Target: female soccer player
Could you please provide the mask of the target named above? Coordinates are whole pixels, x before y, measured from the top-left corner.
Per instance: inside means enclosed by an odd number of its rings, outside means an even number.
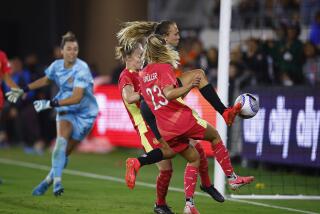
[[[125,49],[120,46],[116,48],[116,57],[126,63],[126,67],[121,73],[119,81],[119,89],[127,111],[137,132],[141,138],[141,142],[144,148],[147,153],[140,157],[138,159],[140,165],[146,165],[144,159],[152,154],[155,156],[161,156],[156,154],[161,149],[164,153],[163,158],[168,158],[172,157],[176,154],[171,152],[166,152],[168,146],[166,142],[163,142],[161,136],[156,138],[143,119],[140,110],[140,95],[138,92],[140,89],[138,77],[139,76],[138,71],[142,69],[143,63],[142,55],[143,51],[142,45],[140,43],[136,43],[131,49]],[[169,214],[173,213],[166,203],[166,197],[172,173],[172,165],[171,160],[163,160],[157,164],[159,171],[159,175],[157,178],[156,188],[157,192],[157,200],[155,204],[154,211],[156,213],[165,214]],[[225,201],[223,197],[214,187],[211,192],[213,198],[220,202]],[[134,183],[128,183],[129,188],[133,188]],[[135,160],[137,161],[137,159],[128,159],[128,164]],[[147,163],[151,165],[151,162]]]
[[[254,177],[243,177],[237,176],[234,172],[227,149],[225,148],[217,131],[214,127],[207,122],[203,120],[191,109],[182,102],[181,96],[190,91],[189,84],[195,80],[191,80],[188,85],[178,87],[178,83],[173,72],[173,68],[177,66],[179,58],[178,53],[166,45],[166,41],[159,35],[152,35],[147,38],[145,55],[148,64],[143,70],[140,75],[140,87],[142,95],[156,118],[157,126],[163,138],[170,143],[179,140],[187,138],[206,140],[211,142],[214,155],[224,171],[228,178],[228,182],[231,188],[235,189],[242,185],[247,184],[253,181]]]
[[[140,105],[139,82],[138,78],[139,76],[138,72],[142,69],[143,65],[143,57],[142,59],[143,49],[141,43],[137,43],[130,49],[125,49],[121,46],[116,47],[116,58],[122,60],[125,64],[126,68],[121,72],[118,85],[125,106],[133,125],[141,139],[141,142],[146,152],[152,152],[154,156],[161,156],[160,149],[163,144],[156,140],[152,132],[143,119],[140,110]],[[172,173],[172,165],[170,160],[163,160],[157,163],[159,174],[157,178],[156,191],[157,199],[154,208],[154,213],[165,214],[174,214],[166,202],[166,197]],[[145,164],[141,158],[138,158],[140,166]],[[134,187],[129,185],[130,189]],[[168,146],[164,147],[168,149]]]
[[[117,35],[120,44],[125,47],[129,46],[134,41],[142,40],[152,34],[156,34],[161,35],[168,45],[174,48],[178,46],[180,38],[179,31],[176,23],[172,21],[153,22],[139,21],[133,22],[127,22],[122,25],[124,26],[121,30]],[[181,86],[188,83],[192,79],[196,76],[200,76],[201,80],[199,90],[202,95],[211,105],[215,109],[221,114],[225,121],[228,126],[231,126],[236,116],[240,111],[241,107],[240,103],[232,107],[227,108],[221,101],[213,87],[208,81],[203,70],[201,69],[196,69],[190,71],[184,72],[177,79],[180,87]]]
[[[118,40],[125,46],[130,46],[130,42],[143,39],[147,36],[153,33],[161,36],[167,44],[174,48],[178,45],[180,37],[179,35],[179,31],[175,22],[169,21],[163,21],[159,23],[151,22],[129,22],[124,24],[125,27],[118,33]],[[226,108],[221,101],[213,88],[211,84],[209,84],[203,70],[200,69],[184,72],[177,80],[179,87],[187,84],[193,79],[199,76],[201,79],[199,86],[199,90],[203,96],[223,117],[229,126],[232,124],[235,117],[239,112],[241,108],[241,104],[240,103],[230,108]],[[195,147],[200,155],[200,160],[199,172],[201,179],[201,184],[200,188],[212,196],[215,190],[211,183],[210,177],[208,173],[208,162],[201,144],[193,140],[190,140]],[[154,133],[158,132],[155,123],[155,119],[145,102],[141,102],[141,107],[142,113],[147,122],[152,129]],[[226,174],[230,181],[229,183],[232,189],[235,189],[247,184],[248,179],[242,179],[244,178],[228,172]],[[214,155],[223,150],[218,149],[221,147],[225,148],[224,145],[215,147]]]
[[[55,61],[46,69],[45,76],[29,84],[26,88],[22,89],[12,88],[8,95],[11,100],[16,101],[23,94],[30,90],[34,90],[42,87],[54,82],[59,87],[59,91],[53,100],[36,100],[34,103],[35,110],[38,112],[51,108],[55,108],[57,112],[57,134],[56,143],[52,155],[52,167],[46,178],[33,190],[32,194],[36,196],[43,195],[53,182],[53,192],[55,196],[60,196],[64,191],[61,180],[62,176],[62,172],[68,161],[67,157],[81,140],[88,134],[92,127],[98,113],[98,106],[95,98],[93,95],[93,79],[87,63],[78,58],[79,46],[76,38],[73,33],[69,32],[62,37],[61,46],[61,50],[63,58]]]

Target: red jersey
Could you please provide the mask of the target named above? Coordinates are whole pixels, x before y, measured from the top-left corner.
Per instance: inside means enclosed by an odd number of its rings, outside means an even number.
[[[6,55],[3,51],[0,50],[0,81],[5,73],[9,73],[11,69],[9,62]],[[4,103],[4,99],[3,94],[1,88],[1,80],[0,82],[0,111],[3,107]]]
[[[146,102],[152,111],[156,118],[157,126],[162,137],[167,141],[181,135],[190,129],[195,125],[195,121],[192,110],[187,106],[186,106],[181,98],[169,101],[164,96],[163,90],[166,86],[173,85],[178,88],[178,85],[175,74],[173,68],[170,64],[163,64],[157,63],[148,65],[140,72],[139,79],[141,92]]]
[[[5,73],[9,73],[11,69],[9,62],[6,55],[3,51],[0,50],[0,76],[2,77]]]
[[[130,85],[134,87],[134,91],[139,92],[140,90],[139,76],[138,72],[130,71],[128,69],[124,69],[121,73],[119,78],[118,85],[119,90],[122,97],[122,92],[123,88],[127,85]],[[126,103],[124,99],[122,98],[122,99],[125,105],[127,111],[134,127],[137,130],[138,125],[142,123],[142,122],[145,123],[141,114],[140,109],[140,103],[136,103],[130,104]]]

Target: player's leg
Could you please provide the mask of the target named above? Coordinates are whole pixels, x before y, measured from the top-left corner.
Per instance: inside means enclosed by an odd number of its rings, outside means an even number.
[[[35,196],[41,196],[45,194],[45,193],[53,183],[54,173],[53,174],[53,169],[52,167],[50,171],[47,175],[44,180],[41,181],[32,191],[32,195]],[[67,155],[65,162],[64,168],[66,168],[68,164],[68,157]]]
[[[201,69],[196,69],[194,70],[188,71],[183,73],[178,79],[179,79],[181,84],[184,85],[189,84],[196,76],[200,76],[201,78],[200,84],[199,86],[199,90],[202,95],[212,106],[215,109],[222,115],[227,124],[227,125],[231,125],[233,123],[234,119],[239,113],[241,109],[241,104],[236,104],[235,106],[228,108],[222,103],[214,88],[213,87],[208,81],[204,71]]]
[[[166,200],[166,196],[168,191],[169,185],[172,175],[172,164],[171,160],[164,160],[156,164],[159,170],[159,173],[157,177],[156,186],[156,193],[157,197],[154,208],[154,212],[160,214],[173,214],[173,213],[168,205],[167,206]]]
[[[57,134],[56,143],[52,155],[52,167],[50,171],[44,180],[40,182],[41,183],[32,190],[32,195],[39,196],[43,195],[54,182],[55,179],[56,183],[54,186],[54,195],[60,195],[64,190],[61,184],[62,171],[67,165],[68,161],[67,152],[67,148],[69,143],[67,143],[67,139],[69,139],[72,131],[72,125],[69,121],[65,120],[57,121]],[[69,148],[72,144],[72,141],[69,146]]]
[[[70,121],[66,120],[61,120],[57,121],[57,136],[56,143],[54,149],[52,153],[52,159],[53,177],[54,175],[53,184],[53,189],[54,195],[58,196],[62,194],[64,190],[64,189],[61,183],[62,173],[64,167],[66,162],[66,156],[67,152],[68,140],[70,139],[73,129],[73,125]]]
[[[210,176],[209,175],[208,162],[207,157],[203,148],[201,144],[195,140],[191,139],[190,138],[190,142],[195,148],[199,154],[200,158],[199,173],[201,181],[200,189],[205,192],[209,194],[213,199],[219,202],[224,202],[224,198],[220,193],[214,186],[211,182]]]
[[[232,166],[228,150],[227,149],[224,145],[217,130],[211,125],[207,123],[207,128],[205,133],[204,140],[211,142],[212,148],[212,149],[214,156],[220,165],[228,179],[228,182],[232,190],[233,189],[234,190],[241,187],[242,186],[250,183],[254,180],[253,176],[244,177],[236,175]]]
[[[184,184],[185,198],[186,204],[184,210],[184,214],[195,214],[199,213],[196,208],[194,203],[194,199],[193,199],[197,181],[198,172],[198,168],[200,163],[200,159],[199,155],[197,151],[193,146],[189,146],[187,149],[179,153],[188,161],[188,163],[185,170],[184,179]]]
[[[166,142],[161,139],[157,140],[156,139],[153,134],[150,130],[146,132],[139,130],[140,134],[141,142],[144,147],[146,151],[150,151],[146,153],[137,158],[128,158],[126,161],[126,175],[125,177],[127,186],[131,189],[135,188],[135,183],[136,177],[140,168],[145,165],[153,164],[165,159],[169,159],[175,156],[176,153],[174,152]]]

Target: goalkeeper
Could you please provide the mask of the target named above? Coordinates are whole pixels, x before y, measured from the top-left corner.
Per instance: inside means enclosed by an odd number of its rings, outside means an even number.
[[[34,107],[37,112],[52,108],[55,108],[57,112],[56,120],[57,126],[57,136],[55,146],[52,155],[52,167],[49,173],[43,181],[32,190],[32,195],[37,196],[43,195],[53,183],[53,192],[55,196],[60,196],[64,191],[62,184],[62,172],[68,162],[68,157],[75,147],[88,134],[92,127],[98,113],[98,106],[95,98],[93,95],[93,79],[88,66],[86,62],[82,61],[78,57],[79,48],[77,40],[73,33],[69,32],[62,37],[61,47],[61,51],[63,58],[55,61],[46,69],[45,76],[31,83],[23,89],[13,88],[7,94],[8,100],[14,103],[25,93],[30,90],[34,90],[46,86],[53,82],[59,87],[59,91],[53,100],[38,100],[34,101]]]

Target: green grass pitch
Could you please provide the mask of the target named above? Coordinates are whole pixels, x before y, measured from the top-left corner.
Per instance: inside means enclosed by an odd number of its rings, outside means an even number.
[[[123,182],[125,170],[125,161],[127,157],[133,157],[138,155],[141,151],[134,150],[118,149],[108,154],[71,154],[67,170],[63,177],[63,184],[65,188],[65,194],[61,197],[54,197],[51,189],[42,197],[31,197],[31,190],[36,185],[46,176],[47,172],[45,166],[49,167],[51,158],[49,152],[41,156],[26,155],[19,149],[1,149],[0,154],[0,176],[3,182],[0,186],[0,214],[10,213],[15,214],[57,213],[61,214],[68,213],[90,213],[129,214],[153,213],[153,206],[155,198],[155,188],[142,185],[137,185],[133,191],[128,189]],[[257,213],[261,214],[292,213],[320,213],[320,201],[304,200],[258,200],[247,202],[242,200],[238,201],[228,200],[221,204],[214,201],[210,198],[202,194],[195,197],[197,207],[202,214],[216,213],[225,214]],[[240,190],[237,194],[247,194],[253,191],[267,194],[276,191],[276,185],[271,189],[267,188],[271,185],[270,176],[271,172],[265,171],[261,174],[261,170],[245,169],[237,167],[237,172],[243,175],[250,174],[259,176],[260,180]],[[301,193],[314,194],[318,193],[315,187],[319,188],[320,178],[288,174],[288,188],[279,186],[279,191],[285,191],[290,192],[292,188],[301,188],[290,184],[294,179],[310,182],[310,188],[307,183],[301,189]],[[174,173],[171,183],[171,187],[183,189],[183,174],[185,161],[177,156],[174,160]],[[174,189],[169,191],[167,199],[168,203],[176,213],[182,213],[184,205],[184,193]],[[157,175],[157,168],[152,164],[141,169],[138,176],[138,181],[154,185]],[[277,173],[273,173],[273,183],[279,183],[283,182]],[[17,161],[27,164],[23,165],[5,163],[5,160]],[[263,183],[265,188],[255,188],[257,183]],[[210,170],[212,175],[213,165],[211,159]],[[249,204],[257,201],[260,205]],[[201,192],[198,184],[197,191]],[[40,164],[45,168],[39,168]]]

